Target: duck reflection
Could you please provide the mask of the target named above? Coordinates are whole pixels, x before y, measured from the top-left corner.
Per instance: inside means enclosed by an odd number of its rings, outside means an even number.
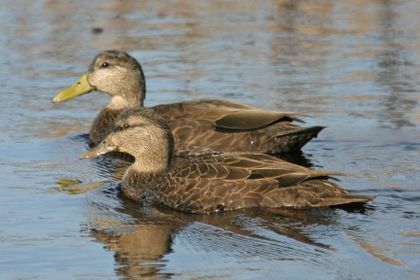
[[[160,271],[165,267],[164,256],[170,253],[172,249],[173,235],[185,226],[185,222],[174,215],[169,215],[154,209],[148,209],[137,205],[133,205],[130,201],[123,201],[123,206],[119,210],[121,215],[113,215],[108,219],[97,219],[98,217],[94,215],[91,224],[93,227],[90,234],[98,241],[104,244],[106,249],[115,252],[114,257],[116,265],[116,271],[117,275],[124,276],[128,279],[149,277],[152,279],[168,278],[172,275]],[[128,214],[135,220],[128,221],[121,218]],[[104,213],[96,208],[92,212],[96,213],[100,212]]]
[[[104,244],[106,249],[114,252],[115,266],[116,273],[129,279],[141,277],[149,277],[153,279],[162,279],[169,278],[173,275],[165,271],[166,258],[174,251],[173,245],[175,239],[186,245],[193,255],[213,252],[222,256],[231,256],[239,258],[257,257],[262,259],[279,260],[295,260],[303,258],[318,265],[328,265],[326,256],[331,252],[330,245],[321,243],[323,232],[327,227],[329,232],[333,231],[337,218],[336,211],[317,209],[304,210],[286,209],[234,211],[216,215],[190,215],[148,205],[139,205],[116,194],[117,187],[113,186],[95,194],[92,201],[88,205],[90,235],[98,241]]]

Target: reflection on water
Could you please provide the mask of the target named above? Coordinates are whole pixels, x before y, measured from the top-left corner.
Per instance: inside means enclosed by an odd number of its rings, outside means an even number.
[[[2,172],[0,179],[0,267],[3,279],[133,279],[137,278],[300,279],[415,279],[420,274],[419,239],[420,110],[419,101],[419,4],[415,1],[331,1],[327,0],[305,1],[219,1],[53,1],[5,0],[0,11],[1,36],[0,89],[3,97],[0,103],[0,165]],[[86,132],[95,114],[110,99],[96,92],[63,104],[50,104],[50,98],[80,76],[98,51],[112,48],[126,50],[141,61],[147,78],[147,105],[201,98],[219,98],[251,104],[273,110],[295,111],[306,115],[307,125],[327,125],[326,129],[299,154],[286,159],[297,163],[346,173],[340,184],[352,191],[376,196],[367,209],[334,209],[330,210],[258,212],[248,211],[209,216],[187,215],[143,205],[136,205],[118,197],[117,184],[125,166],[107,157],[94,161],[79,161],[78,157],[87,149]]]
[[[255,211],[244,211],[232,212],[221,215],[187,215],[168,210],[137,205],[120,197],[121,205],[115,208],[109,207],[109,197],[99,193],[89,205],[90,233],[97,240],[105,244],[107,249],[115,252],[116,269],[118,274],[125,276],[129,279],[154,275],[161,276],[172,276],[165,269],[165,256],[173,252],[172,248],[174,239],[179,238],[190,250],[205,254],[214,252],[221,255],[245,260],[249,258],[258,258],[262,260],[285,260],[290,261],[303,259],[316,265],[328,266],[322,256],[328,254],[329,247],[314,240],[304,232],[305,227],[316,226],[329,226],[334,223],[333,218],[324,215],[318,211],[279,210],[274,213]]]
[[[162,258],[167,254],[171,252],[172,236],[183,227],[183,221],[174,215],[166,215],[154,209],[137,209],[140,207],[131,205],[131,209],[127,209],[125,205],[118,209],[120,215],[107,215],[102,204],[102,209],[95,204],[91,204],[92,209],[89,211],[91,218],[89,231],[92,237],[106,245],[106,249],[115,252],[114,257],[116,264],[116,270],[117,274],[132,279],[157,275],[161,276],[163,275],[170,276],[170,273],[166,274],[160,272],[164,265]],[[122,217],[129,215],[131,221],[125,221]]]
[[[240,262],[248,263],[252,258],[257,265],[279,261],[296,262],[311,266],[320,267],[325,271],[331,271],[334,265],[341,266],[334,258],[335,248],[322,240],[330,240],[341,234],[336,228],[339,217],[334,210],[309,210],[277,209],[260,211],[252,210],[229,212],[222,215],[190,215],[145,205],[141,206],[116,195],[116,187],[111,187],[103,192],[97,192],[88,204],[89,222],[88,231],[93,238],[105,244],[106,249],[114,252],[116,274],[132,279],[145,277],[168,278],[177,274],[167,269],[168,256],[174,253],[174,243],[179,242],[192,254],[205,256],[215,254],[222,258],[234,258]],[[365,252],[391,265],[403,265],[398,260],[394,260],[371,242],[372,237],[357,226],[349,226],[345,231]],[[369,215],[371,210],[360,208],[355,212],[346,210],[347,215]],[[192,273],[191,277],[200,275]],[[110,205],[110,197],[114,199]],[[219,272],[214,272],[216,278]]]

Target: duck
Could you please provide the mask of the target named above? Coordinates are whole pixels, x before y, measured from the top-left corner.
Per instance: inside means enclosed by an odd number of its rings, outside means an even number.
[[[167,121],[153,110],[144,108],[137,108],[123,111],[115,122],[115,129],[98,145],[81,155],[81,159],[94,158],[113,152],[129,153],[135,160],[126,170],[122,178],[121,189],[123,196],[138,202],[143,201],[179,211],[189,213],[207,214],[249,208],[280,208],[285,207],[302,208],[325,207],[366,203],[372,198],[363,195],[351,194],[328,179],[332,176],[341,175],[335,172],[316,170],[290,163],[268,154],[247,152],[238,153],[206,154],[193,157],[180,157],[174,156],[175,141]]]
[[[175,153],[179,155],[197,155],[228,152],[255,152],[271,154],[291,153],[299,150],[309,141],[317,135],[325,126],[315,126],[303,128],[293,122],[302,122],[298,114],[286,112],[277,112],[265,111],[253,106],[223,100],[203,99],[154,106],[150,108],[161,115],[169,124],[176,142]],[[63,102],[94,91],[105,93],[111,97],[111,102],[102,109],[94,119],[89,132],[89,138],[92,146],[98,144],[112,131],[116,118],[122,111],[139,107],[143,107],[146,93],[146,81],[142,67],[136,59],[127,53],[119,50],[107,50],[96,55],[85,74],[74,84],[56,95],[52,100],[53,103]]]

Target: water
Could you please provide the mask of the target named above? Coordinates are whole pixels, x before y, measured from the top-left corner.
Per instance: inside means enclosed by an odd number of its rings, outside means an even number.
[[[0,279],[6,279],[198,279],[416,279],[420,278],[420,107],[420,66],[420,4],[416,1],[161,1],[30,1],[2,1],[0,12],[1,35],[0,88],[2,99],[0,103],[0,191]],[[376,196],[366,209],[259,212],[241,211],[212,216],[186,215],[163,209],[137,205],[118,196],[116,189],[118,181],[106,166],[93,161],[79,161],[78,157],[87,147],[86,132],[95,114],[109,99],[96,93],[62,104],[51,104],[50,99],[61,89],[73,83],[85,70],[96,52],[110,48],[127,50],[141,61],[147,77],[147,105],[202,98],[218,98],[246,103],[273,110],[295,111],[306,114],[307,125],[328,125],[319,137],[304,147],[303,158],[313,166],[348,173],[339,183],[350,191]],[[61,188],[58,182],[62,179],[77,180],[94,189],[83,193]]]

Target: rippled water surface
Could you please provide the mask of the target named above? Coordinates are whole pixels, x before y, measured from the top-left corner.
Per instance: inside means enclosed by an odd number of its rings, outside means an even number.
[[[420,279],[420,273],[420,16],[420,4],[416,1],[181,1],[18,1],[1,1],[0,18],[0,90],[2,99],[0,103],[0,279],[166,279]],[[246,103],[272,110],[296,111],[304,114],[307,125],[324,125],[328,127],[317,138],[304,147],[300,160],[313,166],[348,173],[339,183],[350,191],[376,196],[366,209],[339,209],[302,211],[282,210],[271,212],[242,211],[210,216],[186,215],[163,209],[137,205],[118,196],[116,175],[111,173],[106,161],[79,161],[78,157],[87,147],[86,133],[95,114],[109,100],[105,95],[94,93],[63,104],[53,104],[49,101],[58,91],[70,85],[85,71],[94,55],[103,49],[124,49],[140,60],[147,77],[147,105],[202,98],[218,98]],[[61,187],[58,183],[62,178],[81,181],[80,189]]]

